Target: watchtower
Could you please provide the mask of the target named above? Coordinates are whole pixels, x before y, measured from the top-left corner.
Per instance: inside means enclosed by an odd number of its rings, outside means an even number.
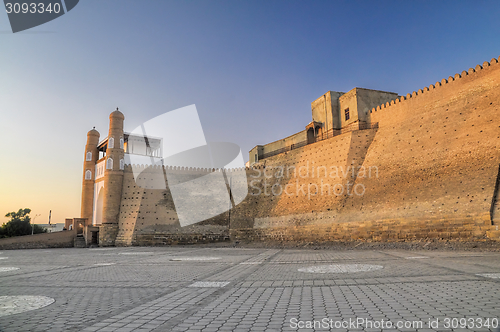
[[[99,242],[101,246],[108,246],[113,245],[118,231],[118,220],[122,191],[124,167],[124,133],[123,129],[124,115],[117,109],[109,115],[110,122],[105,153],[105,164],[102,203],[102,224],[99,231]]]
[[[87,141],[85,149],[83,173],[82,191],[81,212],[81,218],[86,218],[88,223],[92,225],[93,219],[94,191],[96,163],[99,155],[97,147],[100,135],[98,131],[94,128],[87,133]]]

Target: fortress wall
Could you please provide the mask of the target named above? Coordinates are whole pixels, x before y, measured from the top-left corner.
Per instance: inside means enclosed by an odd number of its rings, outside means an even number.
[[[206,241],[210,242],[214,241],[227,240],[228,236],[227,230],[228,218],[224,215],[214,217],[197,224],[181,228],[170,191],[164,175],[168,173],[185,176],[187,180],[202,176],[211,173],[207,170],[184,170],[171,168],[135,166],[127,165],[124,172],[123,191],[120,207],[119,224],[119,232],[117,238],[117,245],[149,245],[169,243],[192,243]],[[136,182],[133,169],[140,173]]]
[[[290,136],[271,143],[269,143],[263,146],[264,148],[263,152],[264,154],[276,151],[277,150],[289,147],[293,144],[296,144],[301,143],[307,140],[307,135],[305,130],[304,130]]]
[[[177,181],[202,178],[213,170],[158,168],[151,168],[144,171],[138,181],[142,186],[135,184],[131,166],[126,166],[120,212],[120,231],[116,244],[142,244],[191,243],[227,240],[229,234],[239,240],[305,241],[370,240],[412,240],[426,238],[459,239],[485,239],[487,234],[500,238],[500,233],[491,224],[491,207],[494,200],[500,161],[500,66],[496,61],[462,74],[391,102],[370,112],[371,123],[378,123],[378,129],[361,130],[350,132],[264,159],[246,171],[249,195],[234,208],[195,225],[181,227],[169,189],[155,189],[155,183],[161,182],[165,173],[175,173]],[[205,194],[210,193],[210,186],[207,182]]]
[[[231,229],[238,228],[259,228],[293,226],[330,223],[340,221],[338,213],[345,201],[347,188],[354,183],[352,168],[362,164],[369,145],[376,133],[376,129],[350,132],[266,159],[248,171],[249,194],[246,199],[233,210],[231,220]]]
[[[330,181],[365,189],[362,195],[351,194],[337,197],[321,196],[253,197],[237,208],[246,212],[233,213],[236,219],[243,215],[244,222],[232,221],[237,227],[230,229],[235,239],[248,240],[301,241],[372,240],[401,240],[427,238],[456,239],[483,239],[487,236],[499,238],[498,230],[491,224],[492,202],[498,208],[497,180],[500,161],[500,66],[496,60],[442,81],[370,111],[371,123],[379,123],[379,129],[365,130],[346,134],[263,160],[259,167],[268,167],[279,164],[301,166],[308,162],[316,166],[351,166],[365,171],[343,179],[335,178]],[[318,184],[319,178],[299,179],[299,183]]]
[[[292,225],[305,223],[315,220],[314,211],[335,210],[339,199],[334,193],[332,187],[338,183],[342,187],[345,181],[335,173],[330,177],[330,171],[322,169],[318,171],[317,167],[326,159],[330,159],[330,164],[337,164],[340,168],[344,168],[347,158],[351,133],[333,138],[335,145],[328,145],[323,141],[294,150],[289,152],[265,159],[262,167],[249,172],[249,194],[246,200],[235,209],[233,220],[237,220],[241,210],[247,217],[259,219],[260,227],[270,227],[275,226],[278,219],[278,224]],[[320,195],[322,183],[325,194],[330,193],[330,195]],[[272,217],[281,217],[276,220]],[[326,187],[330,184],[330,190]]]
[[[366,186],[366,193],[362,196],[352,196],[347,199],[345,208],[341,211],[343,219],[347,221],[372,220],[391,218],[408,218],[427,219],[433,217],[467,217],[488,215],[491,207],[500,160],[500,65],[493,61],[489,67],[486,63],[483,69],[470,70],[440,83],[406,97],[385,107],[374,109],[371,114],[372,122],[379,122],[379,129],[364,161],[364,166],[378,166],[379,178],[359,179],[356,181]]]
[[[458,219],[446,218],[431,218],[426,220],[406,218],[398,219],[398,218],[370,221],[357,221],[345,223],[338,223],[322,224],[318,223],[298,226],[292,226],[264,228],[231,229],[231,238],[237,241],[249,242],[258,241],[276,243],[291,242],[302,243],[341,242],[360,241],[417,241],[430,238],[448,240],[485,240],[487,236],[495,240],[500,240],[500,231],[495,230],[494,226],[486,226],[480,218],[467,217]]]

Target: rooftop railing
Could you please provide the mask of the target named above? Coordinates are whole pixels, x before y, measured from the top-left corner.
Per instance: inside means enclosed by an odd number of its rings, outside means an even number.
[[[310,143],[311,144],[331,138],[332,138],[345,133],[354,131],[359,130],[374,129],[378,129],[378,123],[355,122],[341,129],[331,129],[315,137],[315,141]],[[267,158],[286,152],[308,145],[308,142],[307,140],[304,140],[279,149],[275,150],[265,153],[261,156],[259,156],[259,160]]]

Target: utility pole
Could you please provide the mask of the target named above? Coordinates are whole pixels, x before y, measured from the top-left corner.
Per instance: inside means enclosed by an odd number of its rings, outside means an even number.
[[[231,228],[231,217],[230,217],[232,205],[232,191],[231,187],[232,183],[232,177],[229,177],[229,208],[228,212],[229,224],[229,231]]]
[[[40,216],[40,214],[38,214],[33,218],[32,225],[32,236],[34,233],[34,228],[35,222],[34,224],[36,217]]]

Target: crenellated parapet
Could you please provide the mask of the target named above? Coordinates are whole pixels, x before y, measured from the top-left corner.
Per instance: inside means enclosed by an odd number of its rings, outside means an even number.
[[[370,110],[371,114],[379,112],[388,108],[392,106],[410,101],[416,98],[426,94],[431,93],[443,87],[458,81],[467,77],[471,77],[483,74],[484,72],[488,70],[492,67],[496,67],[499,63],[497,59],[493,58],[490,62],[485,62],[481,65],[476,65],[475,68],[471,68],[467,71],[464,71],[460,74],[458,73],[453,76],[449,76],[448,79],[444,78],[440,81],[437,82],[417,91],[413,91],[411,94],[409,93],[394,100],[378,106]]]
[[[228,168],[204,168],[188,167],[157,165],[132,164],[131,164],[126,164],[124,170],[127,171],[156,171],[161,169],[168,173],[177,172],[182,173],[180,172],[188,173],[190,172],[199,174],[200,173],[225,172],[236,172],[248,170],[255,168],[255,167]],[[258,168],[263,166],[259,165]]]

